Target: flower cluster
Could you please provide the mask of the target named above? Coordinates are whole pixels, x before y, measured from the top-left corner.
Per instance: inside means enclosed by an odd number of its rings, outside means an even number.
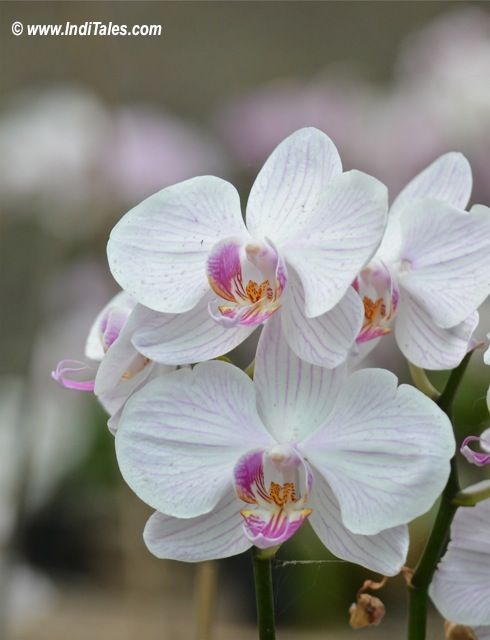
[[[389,576],[398,573],[405,562],[408,546],[407,523],[430,508],[446,484],[455,445],[450,419],[436,404],[413,386],[400,385],[392,373],[379,369],[353,369],[384,336],[393,330],[401,352],[416,366],[431,369],[455,368],[473,346],[472,335],[478,323],[478,308],[490,292],[490,209],[479,204],[466,211],[472,183],[470,166],[461,154],[449,153],[436,160],[400,193],[388,210],[387,190],[377,179],[357,171],[344,171],[332,140],[315,128],[298,130],[279,145],[266,162],[251,189],[244,219],[235,187],[216,177],[202,176],[171,186],[147,198],[124,216],[111,233],[107,251],[111,271],[123,290],[99,315],[87,341],[87,357],[101,362],[94,380],[77,381],[69,375],[78,367],[61,364],[53,376],[67,387],[94,390],[109,412],[121,474],[138,496],[156,510],[143,532],[147,546],[158,557],[194,561],[231,556],[252,547],[273,548],[287,541],[307,519],[322,542],[338,556]],[[229,362],[213,360],[231,351],[261,326],[253,379]]]

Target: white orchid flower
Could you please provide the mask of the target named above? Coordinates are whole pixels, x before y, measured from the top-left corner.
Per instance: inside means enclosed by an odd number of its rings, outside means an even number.
[[[473,507],[460,507],[457,511],[451,527],[450,540],[447,550],[436,571],[430,589],[430,595],[437,608],[444,617],[453,622],[472,627],[478,640],[490,640],[490,500],[486,499]],[[467,490],[478,489],[477,484]]]
[[[490,293],[490,208],[480,205],[474,205],[469,213],[464,210],[469,200],[472,184],[471,170],[466,159],[460,153],[449,153],[442,156],[411,181],[395,200],[390,210],[385,237],[373,260],[361,273],[354,285],[363,299],[365,310],[363,327],[357,339],[357,356],[365,355],[381,336],[390,331],[393,325],[397,343],[405,357],[415,365],[429,369],[448,369],[457,366],[468,350],[471,335],[478,323],[477,309]]]
[[[126,481],[141,499],[157,510],[147,524],[144,536],[149,549],[159,557],[196,561],[235,555],[254,545],[265,548],[285,542],[307,518],[323,543],[337,556],[387,575],[397,574],[404,562],[408,546],[407,522],[429,509],[446,483],[455,446],[449,418],[423,394],[407,384],[397,388],[397,378],[388,371],[376,369],[359,371],[348,376],[344,367],[331,370],[306,363],[297,357],[282,336],[280,316],[269,318],[258,343],[254,381],[235,366],[217,361],[204,363],[155,379],[130,398],[124,409],[116,436],[116,450],[120,469]]]
[[[311,363],[332,368],[344,361],[361,327],[363,312],[362,303],[351,285],[355,277],[371,258],[380,243],[385,224],[387,208],[387,189],[376,179],[357,171],[342,172],[341,161],[333,142],[318,129],[306,128],[298,131],[282,142],[267,160],[252,187],[247,206],[245,226],[242,218],[239,195],[231,184],[216,177],[202,176],[169,187],[150,197],[126,214],[113,230],[108,245],[108,257],[112,273],[122,287],[144,306],[161,313],[148,315],[143,308],[139,328],[132,337],[135,347],[150,359],[169,364],[191,363],[213,358],[230,351],[274,313],[280,313],[283,330],[289,345],[298,356]]]
[[[174,370],[175,367],[154,363],[136,351],[130,340],[135,330],[135,300],[125,292],[120,292],[99,312],[90,330],[85,347],[85,356],[89,359],[100,363],[96,372],[86,363],[73,360],[62,360],[51,374],[54,379],[66,388],[82,391],[93,391],[110,417],[108,424],[111,431],[115,432],[121,410],[129,396],[151,378]],[[91,376],[86,377],[88,372],[93,372]]]

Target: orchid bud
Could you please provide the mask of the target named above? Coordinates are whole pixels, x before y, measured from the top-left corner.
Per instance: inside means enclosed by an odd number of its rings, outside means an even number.
[[[478,640],[472,629],[469,627],[453,623],[446,621],[444,625],[445,633],[445,640]]]
[[[385,607],[383,603],[380,599],[369,594],[363,593],[358,596],[357,602],[352,604],[349,610],[350,618],[350,626],[355,629],[359,629],[369,626],[377,626],[383,620],[385,613]]]

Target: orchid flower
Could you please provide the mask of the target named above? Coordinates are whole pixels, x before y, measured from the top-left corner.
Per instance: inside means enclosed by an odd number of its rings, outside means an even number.
[[[120,292],[99,312],[91,328],[85,345],[85,355],[89,359],[100,363],[97,372],[85,363],[74,360],[62,360],[52,374],[53,378],[66,388],[82,391],[94,391],[102,405],[110,416],[108,425],[112,432],[115,432],[120,413],[128,397],[152,377],[173,371],[175,367],[156,364],[136,351],[131,342],[131,338],[135,329],[134,318],[135,301],[126,292]],[[85,374],[92,370],[93,374],[86,379],[80,379],[81,372]]]
[[[376,369],[359,371],[348,376],[344,367],[331,370],[299,360],[282,335],[280,316],[271,316],[261,335],[256,357],[254,381],[233,365],[218,361],[208,362],[155,379],[129,399],[122,413],[116,437],[116,452],[123,477],[140,498],[157,510],[147,524],[144,535],[148,547],[155,556],[193,562],[238,554],[253,545],[266,549],[288,540],[307,518],[327,548],[340,558],[355,562],[386,575],[397,574],[404,562],[408,546],[407,522],[429,509],[445,484],[455,446],[449,419],[431,400],[409,385],[397,386],[396,377],[388,371]]]
[[[365,313],[363,327],[357,338],[357,347],[354,358],[364,355],[385,334],[394,328],[396,341],[406,358],[415,365],[429,369],[448,369],[457,366],[468,350],[471,335],[478,323],[477,309],[490,293],[490,208],[476,204],[469,213],[464,210],[470,195],[472,180],[469,164],[461,154],[449,153],[442,156],[409,183],[395,200],[390,210],[385,237],[373,260],[353,283],[364,301]]]
[[[451,527],[451,540],[434,576],[430,590],[430,595],[437,608],[446,619],[459,624],[472,626],[478,640],[488,640],[490,636],[490,507],[490,500],[486,499],[473,507],[462,507],[458,508]],[[479,487],[475,485],[467,490]]]
[[[316,128],[306,128],[298,131],[282,142],[269,157],[252,187],[247,206],[245,226],[242,218],[239,195],[231,184],[216,177],[202,176],[169,187],[148,198],[125,215],[112,231],[108,246],[108,257],[112,273],[121,286],[144,306],[161,313],[148,315],[144,309],[132,341],[138,351],[153,360],[170,364],[186,364],[211,359],[230,351],[273,314],[280,314],[282,327],[289,345],[298,356],[311,363],[332,368],[344,361],[361,327],[363,310],[359,297],[350,285],[375,252],[384,230],[387,207],[386,187],[373,178],[356,170],[343,173],[338,152],[330,139]]]
[[[480,436],[475,436],[471,435],[465,438],[461,446],[460,451],[465,458],[471,463],[477,466],[484,466],[490,463],[490,428],[488,428],[482,432]],[[490,348],[488,348],[484,355],[484,363],[490,365]],[[469,446],[472,442],[478,442],[482,451],[481,452],[475,451]],[[490,387],[488,388],[486,399],[488,408],[490,412]],[[490,334],[488,334],[486,339],[490,339]]]
[[[478,466],[482,466],[490,464],[490,428],[489,428],[482,432],[480,436],[469,436],[464,439],[460,451],[469,462]],[[468,446],[473,442],[478,442],[482,451],[482,452],[475,451]]]

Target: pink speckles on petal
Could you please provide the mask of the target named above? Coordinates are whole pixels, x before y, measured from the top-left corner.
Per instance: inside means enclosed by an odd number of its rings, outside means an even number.
[[[74,360],[61,360],[58,364],[55,370],[51,372],[51,375],[54,380],[66,388],[81,391],[94,391],[95,379],[79,380],[75,377],[72,377],[72,374],[79,374],[85,371],[91,371],[90,367],[83,362]]]
[[[474,436],[468,436],[463,442],[460,451],[465,458],[471,463],[477,466],[484,466],[490,463],[490,429],[487,429],[482,433],[480,437]],[[473,442],[478,442],[483,451],[479,452],[472,450],[469,445]]]

